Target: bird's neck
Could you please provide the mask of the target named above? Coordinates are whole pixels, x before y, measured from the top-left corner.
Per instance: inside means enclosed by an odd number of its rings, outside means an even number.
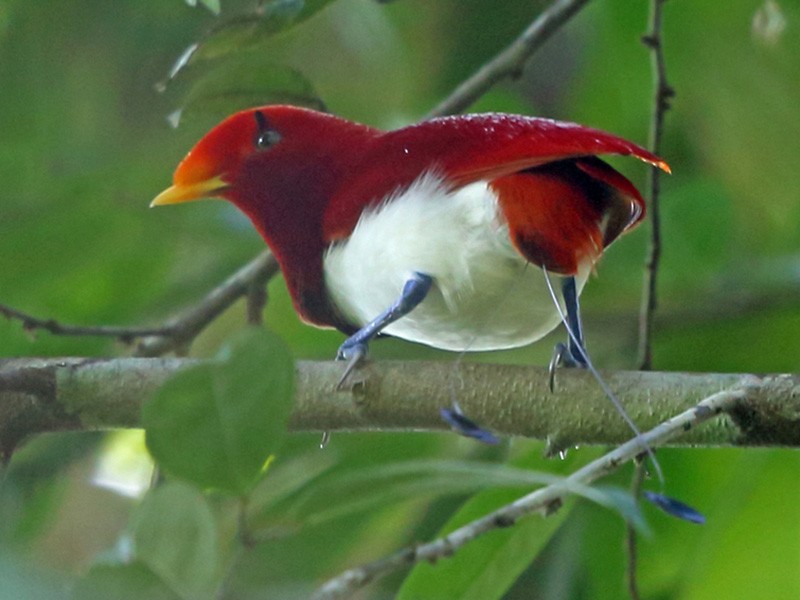
[[[346,331],[354,329],[339,314],[329,299],[324,284],[323,257],[327,244],[323,236],[323,217],[326,205],[340,176],[341,166],[331,162],[311,171],[294,170],[294,178],[282,181],[271,178],[250,177],[244,179],[252,182],[249,187],[241,187],[229,199],[246,214],[271,249],[279,263],[296,311],[304,321],[322,327],[334,327]]]

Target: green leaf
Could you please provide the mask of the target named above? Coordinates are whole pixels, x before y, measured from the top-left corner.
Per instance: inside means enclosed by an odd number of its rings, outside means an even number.
[[[167,382],[143,408],[142,420],[146,431],[147,446],[154,458],[167,472],[204,488],[212,488],[238,495],[246,494],[258,479],[269,456],[279,448],[284,438],[292,400],[294,373],[292,361],[282,342],[275,336],[263,330],[252,328],[237,336],[221,350],[215,362],[196,366],[181,372]]]
[[[701,600],[711,598],[768,598],[772,600],[791,600],[800,597],[800,574],[798,570],[798,539],[800,535],[800,506],[795,485],[791,484],[800,469],[800,454],[795,450],[768,451],[763,454],[747,450],[738,454],[735,469],[723,482],[721,488],[711,491],[706,499],[714,506],[708,524],[703,527],[695,543],[686,544],[684,535],[679,547],[684,568],[678,592],[672,596],[681,600]],[[716,462],[714,457],[706,462],[706,470],[716,469]],[[658,556],[649,561],[655,571],[658,567]],[[670,529],[689,528],[672,525]]]
[[[179,482],[168,482],[148,494],[133,516],[130,527],[136,558],[186,600],[210,598],[218,584],[218,579],[222,571],[217,530],[213,515],[203,495],[194,488]]]
[[[12,462],[6,468],[0,490],[0,540],[6,542],[23,543],[30,542],[57,518],[59,502],[63,499],[64,483],[60,476],[71,465],[95,451],[100,440],[99,434],[84,434],[64,433],[33,437],[15,451]]]
[[[33,565],[29,557],[27,561],[14,551],[12,546],[3,543],[0,547],[0,600],[61,600],[70,597],[66,590],[66,582],[63,577],[57,576],[52,572]]]
[[[210,11],[216,15],[219,15],[221,8],[220,0],[201,0],[202,4],[206,6]]]
[[[589,493],[575,492],[593,502],[608,509],[618,513],[626,522],[630,524],[641,534],[650,535],[650,530],[641,511],[641,507],[639,501],[633,496],[629,490],[613,486],[608,485],[585,488]]]
[[[278,524],[287,524],[293,526],[314,525],[411,499],[446,495],[467,494],[486,488],[525,488],[553,484],[562,485],[566,492],[581,496],[610,509],[616,510],[627,520],[644,529],[644,523],[635,501],[627,492],[613,488],[597,488],[568,482],[561,476],[508,466],[482,462],[422,460],[414,460],[357,469],[335,470],[314,479],[291,494],[285,494],[275,502],[261,502],[255,507],[253,522],[256,527],[269,527]],[[516,490],[516,497],[522,496],[522,492]]]
[[[488,487],[526,487],[559,481],[560,477],[491,463],[459,461],[413,460],[391,464],[383,464],[361,469],[335,472],[311,484],[293,499],[290,507],[280,507],[281,517],[292,519],[305,524],[314,524],[413,498],[451,494],[464,494]]]
[[[72,593],[73,600],[107,600],[112,598],[116,600],[140,600],[145,598],[149,600],[182,600],[180,596],[173,591],[154,573],[144,564],[136,562],[130,564],[108,565],[95,565],[85,577],[79,580]]]
[[[217,25],[202,39],[190,45],[173,64],[168,77],[168,81],[173,79],[185,67],[205,61],[216,60],[229,55],[239,55],[255,49],[278,33],[286,30],[310,18],[333,0],[270,0],[261,3],[254,11],[238,15]],[[201,0],[214,14],[219,14],[220,4],[219,0]],[[197,0],[187,0],[193,7]]]
[[[216,15],[219,15],[221,8],[220,0],[199,0],[201,4],[207,7],[210,11]],[[186,4],[192,7],[196,7],[198,3],[198,0],[185,0]]]
[[[283,501],[294,496],[331,467],[335,461],[334,453],[328,452],[320,452],[316,447],[312,453],[307,453],[293,457],[285,457],[269,469],[269,477],[264,479],[248,494],[248,502],[249,512],[254,515],[269,514],[270,510],[284,506]]]
[[[432,598],[458,598],[462,600],[488,600],[501,598],[526,567],[535,559],[563,522],[574,503],[570,503],[555,514],[545,518],[538,515],[532,515],[522,519],[511,527],[497,530],[461,548],[452,556],[433,565],[426,563],[417,564],[404,582],[396,600],[420,600]],[[449,532],[502,506],[511,502],[520,495],[516,491],[491,489],[478,494],[465,503],[443,528],[442,534]]]
[[[192,60],[205,60],[219,57],[229,53],[250,49],[267,40],[272,36],[304,22],[334,0],[269,0],[264,2],[255,11],[235,17],[217,26],[206,39],[200,42]]]
[[[287,66],[265,63],[262,56],[248,55],[229,59],[198,75],[184,98],[178,117],[172,123],[177,126],[177,120],[194,120],[200,118],[216,122],[233,113],[250,107],[271,104],[290,104],[324,110],[324,105],[311,84],[300,72]]]

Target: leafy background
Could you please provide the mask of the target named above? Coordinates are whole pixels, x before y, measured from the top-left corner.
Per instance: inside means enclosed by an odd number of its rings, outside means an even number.
[[[232,208],[213,201],[170,210],[147,211],[148,201],[168,183],[175,164],[222,112],[250,98],[320,102],[337,114],[386,128],[413,122],[523,29],[548,3],[523,0],[403,0],[387,3],[353,0],[266,3],[285,10],[272,21],[287,24],[296,8],[309,20],[277,33],[262,28],[256,45],[245,29],[206,46],[163,92],[158,92],[176,58],[218,22],[212,11],[175,0],[123,0],[110,5],[100,0],[0,0],[0,302],[69,323],[154,324],[195,299],[262,248],[262,242]],[[595,455],[596,449],[580,449],[561,461],[541,459],[541,444],[517,439],[490,450],[447,434],[340,434],[320,453],[315,434],[286,437],[264,480],[249,492],[251,527],[267,536],[242,546],[236,539],[236,500],[221,493],[205,495],[172,478],[141,500],[97,484],[99,469],[129,475],[147,466],[141,434],[51,434],[29,442],[6,468],[0,498],[0,598],[204,598],[225,578],[225,598],[303,598],[326,576],[437,532],[452,515],[476,514],[522,492],[490,489],[492,478],[480,469],[457,484],[429,460],[486,461],[566,474]],[[669,78],[678,92],[668,118],[663,153],[675,173],[663,183],[664,254],[654,367],[669,371],[800,372],[800,169],[796,168],[800,141],[800,8],[795,1],[667,2],[664,35]],[[703,510],[710,522],[699,528],[644,509],[652,534],[641,541],[640,584],[646,598],[800,598],[800,506],[795,495],[800,456],[792,450],[693,449],[660,451],[670,493]],[[422,565],[403,586],[402,598],[617,598],[623,594],[623,521],[610,511],[576,500],[550,520],[535,520],[496,534],[435,569]],[[649,55],[640,42],[649,10],[645,1],[596,0],[534,56],[521,80],[496,87],[473,110],[509,110],[582,122],[645,141],[651,95]],[[613,246],[583,298],[587,334],[595,362],[610,368],[632,367],[646,230],[641,228]],[[270,283],[266,322],[298,358],[331,358],[342,338],[298,323],[281,281]],[[0,320],[0,356],[123,355],[130,349],[102,340],[28,335],[18,323]],[[244,307],[236,306],[215,323],[191,348],[197,357],[217,354],[232,330],[244,328]],[[525,350],[474,357],[478,360],[545,364],[555,337]],[[375,343],[374,358],[453,358],[398,341]],[[753,25],[755,14],[778,7],[785,29],[773,37]],[[403,581],[399,574],[368,588],[362,598],[392,597]],[[630,161],[615,163],[641,187],[645,168]],[[202,100],[203,87],[237,92],[218,104]],[[252,9],[250,2],[222,1],[223,17]],[[180,128],[170,129],[166,117],[186,104]],[[397,474],[398,463],[416,466],[415,476]]]

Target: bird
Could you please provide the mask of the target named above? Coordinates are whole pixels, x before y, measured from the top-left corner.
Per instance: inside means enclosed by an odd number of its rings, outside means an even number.
[[[515,114],[489,113],[437,117],[388,132],[330,114],[288,105],[268,105],[236,112],[208,132],[175,168],[172,185],[155,197],[150,206],[170,205],[209,197],[230,201],[248,217],[277,259],[296,312],[307,324],[340,330],[347,336],[336,357],[348,361],[342,380],[367,356],[369,342],[383,334],[451,351],[486,351],[520,347],[537,341],[565,321],[570,335],[566,344],[557,344],[553,362],[565,366],[587,366],[578,297],[608,245],[642,221],[646,204],[634,185],[597,155],[628,155],[669,172],[667,163],[639,145],[603,131],[572,123]],[[555,296],[549,278],[559,282]]]

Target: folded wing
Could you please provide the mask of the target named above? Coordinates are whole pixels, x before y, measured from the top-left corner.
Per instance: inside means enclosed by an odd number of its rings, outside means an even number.
[[[597,260],[605,248],[621,234],[639,222],[645,213],[645,203],[635,187],[622,175],[595,156],[607,154],[630,155],[669,172],[664,161],[636,144],[602,131],[570,123],[507,114],[478,114],[436,119],[376,136],[359,164],[353,166],[346,194],[335,194],[327,209],[325,238],[329,241],[349,236],[364,207],[380,201],[410,185],[422,173],[437,172],[455,189],[477,181],[486,181],[497,194],[514,246],[531,262],[563,274],[573,274],[584,260]]]

